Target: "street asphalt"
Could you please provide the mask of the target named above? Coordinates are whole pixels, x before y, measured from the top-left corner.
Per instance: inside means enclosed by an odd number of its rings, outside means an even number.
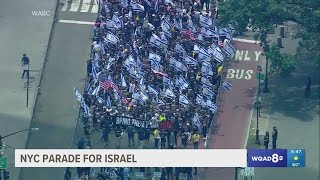
[[[33,110],[43,67],[47,47],[51,30],[56,5],[56,1],[48,0],[29,0],[27,1],[13,0],[1,1],[0,10],[0,52],[1,56],[0,77],[0,92],[0,117],[1,121],[0,128],[0,134],[4,136],[20,130],[29,128],[33,112]],[[14,148],[25,148],[28,136],[28,132],[25,132],[3,139],[7,147],[4,152],[4,156],[8,157],[8,165],[7,169],[10,173],[10,180],[17,180],[20,172],[20,168],[14,168]],[[26,90],[23,86],[27,79],[21,79],[22,72],[21,59],[24,52],[30,59],[30,81],[31,87],[29,90],[29,103],[26,108]],[[33,16],[31,11],[50,11],[50,16]],[[31,132],[34,133],[44,133],[40,130],[39,132]]]
[[[29,135],[27,147],[29,149],[41,148],[50,149],[59,149],[63,148],[68,149],[71,147],[73,135],[80,105],[76,102],[73,87],[82,92],[83,88],[86,66],[86,62],[89,57],[90,51],[92,31],[92,26],[88,25],[67,24],[55,23],[44,69],[37,102],[31,126],[40,128],[40,132],[36,134],[34,133]],[[20,175],[20,180],[41,180],[39,179],[53,180],[62,179],[64,174],[64,168],[22,168]],[[64,12],[58,12],[55,19],[65,19]],[[87,13],[87,19],[94,21],[96,15]],[[75,12],[73,16],[76,20],[78,12]]]

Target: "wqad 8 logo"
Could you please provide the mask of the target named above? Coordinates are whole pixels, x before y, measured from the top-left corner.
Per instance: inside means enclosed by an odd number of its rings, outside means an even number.
[[[250,150],[248,150],[248,167],[287,167],[287,150],[283,149],[272,150],[254,149]]]

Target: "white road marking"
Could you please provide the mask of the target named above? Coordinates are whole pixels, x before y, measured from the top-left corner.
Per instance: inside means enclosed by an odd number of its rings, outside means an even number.
[[[73,24],[88,25],[94,25],[94,22],[81,21],[71,20],[59,20],[58,22],[62,23]]]
[[[245,39],[233,38],[233,40],[241,42],[245,42],[250,43],[259,44],[260,42],[261,41],[251,40]]]
[[[70,11],[73,12],[77,12],[80,6],[80,2],[79,1],[77,2],[72,2],[71,5]]]
[[[99,8],[98,4],[95,3],[92,7],[91,13],[98,13]]]
[[[91,1],[92,0],[83,0],[80,12],[88,12],[90,8],[91,4],[90,5]]]

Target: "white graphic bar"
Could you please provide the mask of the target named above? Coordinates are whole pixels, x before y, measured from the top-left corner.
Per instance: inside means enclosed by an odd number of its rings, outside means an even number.
[[[247,149],[189,149],[144,149],[146,150],[138,149],[107,149],[103,150],[99,149],[15,149],[15,167],[247,167]]]
[[[83,0],[80,12],[88,12],[90,8],[91,4],[90,5],[91,1],[92,0]]]
[[[80,2],[79,1],[77,2],[72,2],[71,5],[70,11],[73,12],[77,12],[78,11],[80,6]]]

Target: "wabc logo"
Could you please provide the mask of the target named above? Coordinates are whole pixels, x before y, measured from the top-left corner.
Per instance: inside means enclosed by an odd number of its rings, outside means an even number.
[[[287,150],[283,149],[271,150],[254,149],[252,150],[248,150],[248,167],[287,167]]]

